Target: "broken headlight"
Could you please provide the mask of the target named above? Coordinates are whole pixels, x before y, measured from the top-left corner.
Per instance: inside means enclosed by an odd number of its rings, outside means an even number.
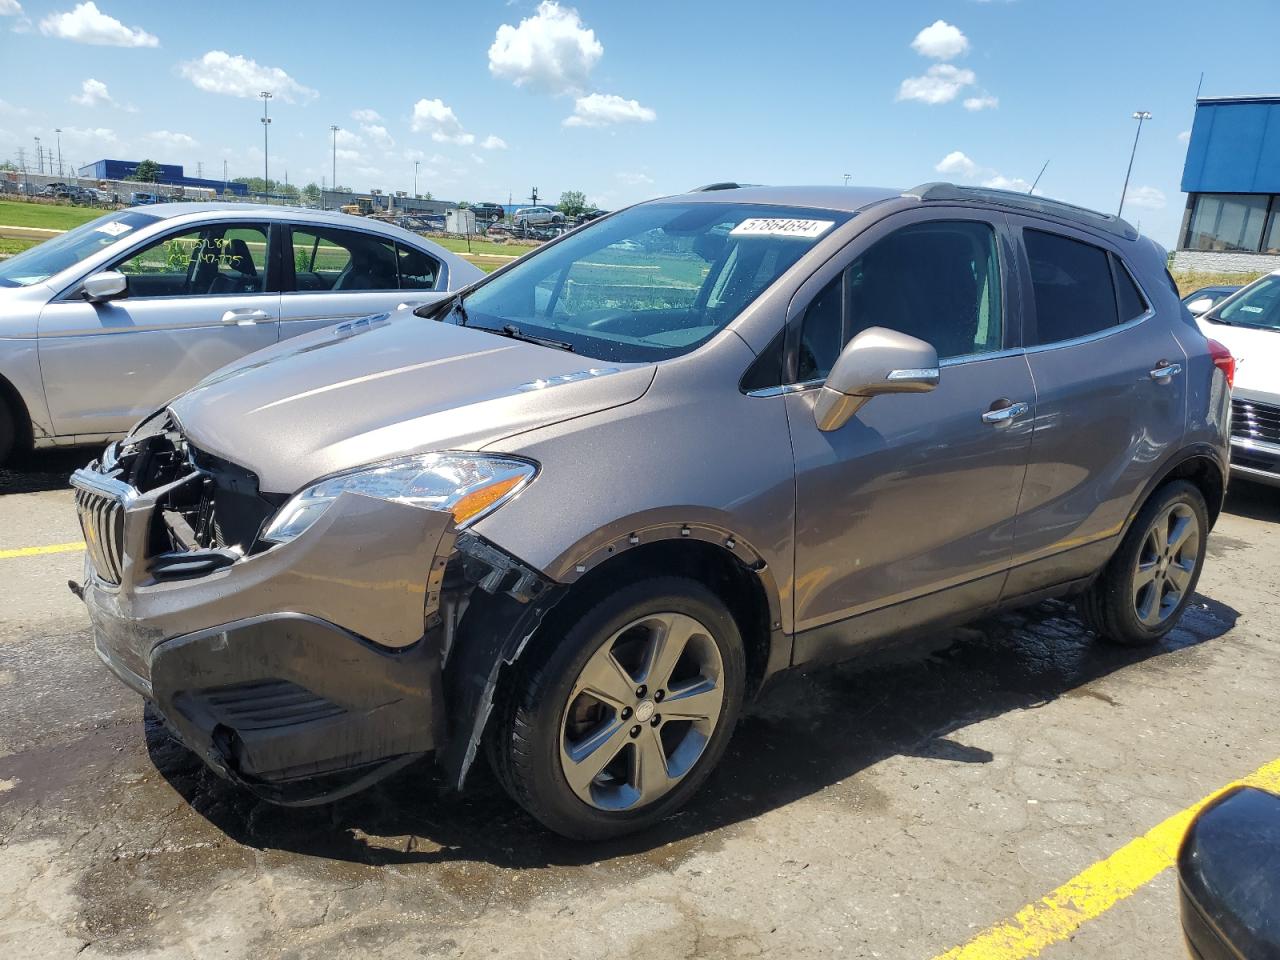
[[[351,492],[384,500],[451,512],[456,526],[462,528],[488,514],[515,495],[536,474],[536,463],[511,457],[460,452],[427,454],[396,460],[330,476],[298,492],[278,511],[262,538],[275,543],[285,543],[297,537],[312,525],[342,492]]]

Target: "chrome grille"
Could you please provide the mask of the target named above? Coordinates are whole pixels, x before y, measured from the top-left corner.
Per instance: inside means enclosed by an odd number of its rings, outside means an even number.
[[[1272,443],[1280,443],[1280,406],[1260,402],[1241,398],[1233,398],[1231,433],[1234,438],[1250,440],[1259,440]]]
[[[93,490],[76,487],[76,505],[87,550],[96,572],[103,581],[117,586],[121,583],[124,559],[124,507],[120,501]]]

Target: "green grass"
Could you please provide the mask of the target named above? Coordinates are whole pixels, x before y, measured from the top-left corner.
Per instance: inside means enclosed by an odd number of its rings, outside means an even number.
[[[24,251],[38,244],[40,241],[32,240],[0,238],[0,256],[4,256],[16,254]]]
[[[530,245],[515,243],[502,244],[487,240],[471,239],[469,252],[467,239],[450,237],[429,237],[427,238],[453,252],[465,254],[469,253],[473,254],[509,257],[517,257],[526,253],[531,249]]]
[[[73,228],[102,216],[105,211],[100,209],[66,206],[32,202],[10,201],[0,201],[0,225],[32,227],[65,230]]]
[[[1180,296],[1185,296],[1195,290],[1205,286],[1228,285],[1243,286],[1264,275],[1265,271],[1254,273],[1217,273],[1195,272],[1173,272],[1172,275],[1178,287]]]

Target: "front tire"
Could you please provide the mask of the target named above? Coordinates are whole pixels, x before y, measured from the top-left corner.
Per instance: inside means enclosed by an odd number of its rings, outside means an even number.
[[[1209,525],[1207,506],[1199,489],[1187,481],[1174,481],[1159,488],[1142,507],[1120,546],[1099,577],[1077,603],[1082,617],[1103,641],[1126,646],[1144,646],[1156,643],[1175,626],[1196,588],[1203,565]]]
[[[6,465],[15,447],[17,434],[17,424],[11,411],[3,399],[0,399],[0,466]]]
[[[741,709],[745,680],[745,658],[739,629],[725,605],[704,585],[684,578],[664,577],[642,581],[609,594],[527,654],[505,692],[488,745],[491,763],[508,793],[546,828],[572,839],[600,840],[642,830],[671,814],[693,795],[722,756]]]

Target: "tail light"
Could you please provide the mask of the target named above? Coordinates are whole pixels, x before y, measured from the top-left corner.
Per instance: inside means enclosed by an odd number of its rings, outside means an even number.
[[[1235,360],[1227,347],[1215,340],[1209,339],[1208,344],[1211,357],[1215,366],[1223,372],[1229,388],[1233,387],[1236,364]]]

